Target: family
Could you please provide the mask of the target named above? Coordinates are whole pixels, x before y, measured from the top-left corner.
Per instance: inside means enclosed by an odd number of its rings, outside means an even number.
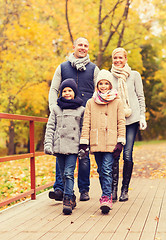
[[[123,175],[121,191],[119,201],[128,201],[128,190],[133,168],[133,148],[135,139],[138,129],[142,130],[146,129],[147,125],[145,117],[145,101],[141,76],[137,71],[131,70],[127,62],[127,51],[119,47],[112,51],[112,66],[110,71],[104,69],[100,70],[95,64],[90,61],[88,53],[89,47],[89,43],[87,39],[83,37],[79,37],[74,41],[73,48],[73,53],[69,56],[68,61],[64,62],[58,66],[53,77],[49,93],[49,105],[50,113],[46,128],[44,144],[44,153],[56,156],[56,179],[53,187],[54,191],[49,191],[49,198],[59,201],[63,201],[63,213],[66,215],[71,214],[76,205],[76,197],[74,193],[74,172],[78,157],[78,186],[80,194],[80,201],[88,201],[90,198],[89,194],[90,182],[90,160],[89,153],[94,154],[97,167],[102,194],[100,198],[100,208],[103,214],[107,214],[112,208],[112,202],[117,201],[118,182],[119,176],[119,163],[120,155],[123,149]]]

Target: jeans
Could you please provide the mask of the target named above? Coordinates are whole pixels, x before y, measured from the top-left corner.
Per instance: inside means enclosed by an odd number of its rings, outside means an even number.
[[[110,152],[96,152],[94,153],[96,162],[98,167],[99,178],[102,191],[102,196],[108,196],[109,198],[111,197],[112,189],[112,177],[113,165],[114,161],[113,154]]]
[[[78,185],[79,191],[80,193],[85,192],[83,191],[89,192],[90,180],[90,161],[89,154],[83,159],[79,159],[78,176]],[[60,171],[59,168],[58,161],[56,161],[56,180],[53,186],[54,190],[58,189],[62,191],[64,191],[63,184],[61,177]]]
[[[65,154],[57,154],[57,161],[59,165],[60,170],[63,181],[64,191],[64,195],[66,195],[70,197],[72,197],[73,193],[74,183],[74,172],[76,164],[77,156],[77,154],[63,155]]]
[[[138,130],[139,124],[139,122],[134,123],[129,125],[126,125],[126,145],[124,146],[123,153],[123,158],[124,162],[127,161],[133,162],[133,155],[132,157],[134,143],[136,135]]]

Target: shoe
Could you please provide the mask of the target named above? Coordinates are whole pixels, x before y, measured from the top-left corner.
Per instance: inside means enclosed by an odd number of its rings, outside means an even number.
[[[89,194],[89,193],[85,191],[81,193],[80,196],[80,201],[88,201],[90,199]]]
[[[123,189],[121,192],[121,194],[119,198],[120,203],[121,202],[128,201],[128,197],[129,199],[128,194],[128,189]]]
[[[50,191],[49,194],[49,198],[52,199],[56,200],[57,201],[62,201],[63,199],[63,191],[62,191],[58,189],[54,191]]]
[[[120,203],[121,202],[128,201],[129,198],[128,193],[129,183],[130,183],[133,167],[133,162],[126,161],[125,163],[124,161],[123,172],[123,179],[122,183],[121,194],[119,198]]]
[[[107,196],[102,196],[100,199],[100,208],[103,214],[107,214],[112,208],[112,196],[111,199]]]
[[[76,206],[76,198],[75,194],[73,194],[72,199],[72,208],[73,210]]]
[[[65,196],[63,200],[63,212],[65,215],[69,215],[73,212],[72,211],[76,205],[76,203],[74,199],[72,199],[68,196]],[[72,201],[74,200],[74,202]]]

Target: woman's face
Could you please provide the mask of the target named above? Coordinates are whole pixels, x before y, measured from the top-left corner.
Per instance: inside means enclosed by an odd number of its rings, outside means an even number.
[[[113,65],[116,67],[123,68],[125,65],[127,61],[127,58],[125,57],[123,52],[121,51],[122,52],[118,52],[114,54],[113,59]]]

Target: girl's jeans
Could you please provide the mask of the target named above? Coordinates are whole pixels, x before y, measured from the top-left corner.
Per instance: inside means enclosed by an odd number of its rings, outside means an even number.
[[[107,197],[111,198],[112,188],[112,171],[114,159],[112,153],[108,152],[96,152],[94,153],[96,162],[98,167],[99,178],[102,191],[102,196],[109,196]]]
[[[61,174],[63,180],[64,188],[64,195],[69,195],[67,196],[72,197],[73,193],[74,183],[74,172],[76,164],[77,156],[77,154],[72,154],[68,155],[62,154],[57,154],[57,159],[59,166]]]

